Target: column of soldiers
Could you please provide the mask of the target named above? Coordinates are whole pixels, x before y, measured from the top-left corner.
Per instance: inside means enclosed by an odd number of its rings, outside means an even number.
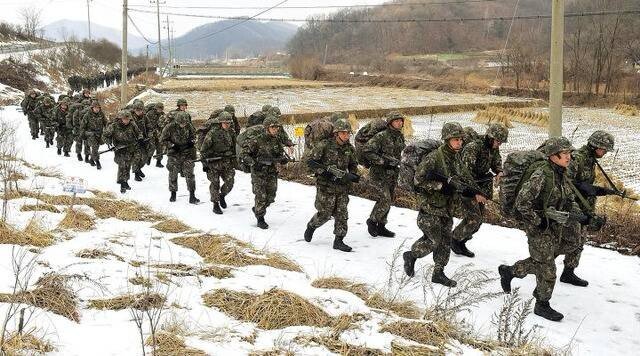
[[[123,194],[130,189],[128,182],[132,171],[137,181],[144,178],[141,168],[156,158],[156,166],[162,168],[162,156],[167,155],[168,183],[171,203],[176,201],[179,175],[185,179],[191,204],[198,204],[194,171],[196,161],[201,163],[210,183],[209,190],[213,214],[222,214],[228,205],[227,198],[233,187],[236,168],[250,173],[254,198],[253,212],[259,229],[269,228],[265,218],[268,208],[275,200],[277,190],[278,166],[292,161],[286,151],[293,145],[281,124],[279,108],[267,106],[249,116],[247,127],[242,133],[232,105],[215,111],[203,126],[195,130],[185,99],[179,99],[175,109],[165,114],[163,104],[144,105],[140,100],[118,112],[113,122],[107,122],[98,102],[85,92],[78,98],[63,97],[55,106],[51,98],[28,92],[22,104],[33,138],[37,138],[41,122],[47,146],[53,145],[53,131],[58,135],[58,154],[68,155],[74,140],[79,160],[83,144],[86,161],[101,170],[99,146],[105,142],[115,154],[114,161],[118,166],[117,181]],[[580,150],[575,150],[567,138],[561,137],[548,139],[535,152],[535,158],[521,175],[513,199],[514,215],[527,234],[530,256],[512,265],[500,265],[498,271],[504,292],[510,293],[512,280],[534,274],[536,281],[534,314],[558,322],[564,316],[549,306],[557,275],[554,260],[559,255],[566,255],[560,282],[582,287],[589,283],[575,274],[585,240],[585,230],[600,230],[606,221],[594,213],[596,196],[620,194],[617,190],[594,185],[597,160],[614,149],[614,137],[605,131],[595,131]],[[417,259],[433,254],[434,266],[431,281],[453,288],[458,284],[444,273],[452,250],[455,254],[471,258],[476,255],[465,246],[483,224],[487,201],[494,199],[494,183],[499,186],[505,174],[499,147],[508,141],[508,129],[501,124],[490,124],[484,136],[453,121],[443,125],[440,145],[420,158],[413,179],[420,206],[416,223],[423,234],[403,255],[405,273],[413,278]],[[345,252],[353,251],[344,241],[347,231],[349,193],[353,184],[359,182],[358,162],[369,166],[370,188],[374,193],[375,204],[365,225],[372,236],[395,237],[387,227],[389,211],[393,202],[405,143],[402,131],[404,116],[394,111],[387,115],[379,131],[364,141],[359,155],[351,144],[351,126],[346,120],[337,117],[331,120],[332,134],[307,148],[305,163],[316,178],[316,212],[306,226],[304,240],[312,242],[314,231],[334,217],[334,249]],[[461,221],[454,229],[453,216],[461,217]]]
[[[94,91],[102,87],[108,87],[114,84],[119,79],[121,74],[119,69],[112,70],[101,72],[91,76],[83,76],[73,75],[67,78],[67,82],[72,91],[79,92],[83,89]],[[155,72],[156,67],[150,67],[148,68],[142,67],[128,69],[126,78],[131,79],[135,76],[147,71]]]

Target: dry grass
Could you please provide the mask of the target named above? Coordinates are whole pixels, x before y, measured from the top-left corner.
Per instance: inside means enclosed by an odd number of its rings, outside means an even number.
[[[194,250],[209,263],[242,267],[250,265],[264,265],[280,269],[291,271],[301,272],[302,270],[297,264],[280,254],[273,253],[269,253],[262,257],[253,255],[260,255],[260,252],[256,250],[249,245],[233,238],[227,235],[206,235],[176,237],[170,241],[174,243]]]
[[[32,219],[22,232],[4,222],[0,221],[0,244],[11,244],[23,246],[28,245],[39,247],[46,247],[51,245],[54,243],[55,239],[51,233],[44,231],[37,221]]]
[[[549,119],[549,115],[545,113],[540,113],[525,109],[493,107],[490,107],[485,110],[479,111],[473,120],[474,122],[487,124],[492,123],[500,123],[509,128],[513,127],[511,122],[514,121],[536,126],[544,127],[548,126]]]
[[[92,193],[93,193],[95,198],[98,199],[108,199],[113,200],[118,199],[116,195],[110,192],[105,192],[97,190],[88,190]]]
[[[15,182],[19,180],[22,180],[27,179],[27,176],[22,173],[14,171],[15,172],[11,172],[7,178],[7,181],[10,181]]]
[[[56,207],[52,205],[48,204],[24,204],[20,209],[20,211],[24,212],[31,211],[46,211],[54,213],[60,213],[60,210]]]
[[[379,309],[390,311],[397,315],[405,318],[416,319],[421,316],[421,312],[417,306],[412,301],[401,300],[387,297],[381,293],[375,293],[366,300],[366,305],[370,307],[370,308]]]
[[[208,266],[199,270],[199,274],[206,277],[213,277],[219,279],[229,278],[233,277],[232,270],[229,268],[213,266]]]
[[[156,348],[154,356],[204,356],[208,355],[204,351],[186,346],[184,339],[182,337],[172,333],[160,330],[155,336],[156,342]],[[144,343],[149,346],[153,344],[153,339],[150,335]]]
[[[353,282],[341,277],[333,276],[329,276],[331,277],[320,278],[313,281],[311,285],[316,288],[337,289],[345,290],[354,294],[360,298],[364,300],[369,299],[370,291],[366,284]]]
[[[94,218],[87,214],[81,211],[73,210],[67,210],[65,217],[61,220],[58,226],[59,228],[76,230],[77,231],[89,231],[95,228],[95,222]]]
[[[37,176],[62,179],[64,178],[62,172],[55,168],[42,168],[34,173]]]
[[[162,232],[169,233],[182,233],[191,229],[189,226],[176,219],[167,219],[156,224],[152,226],[154,228]]]
[[[152,286],[150,279],[144,277],[139,275],[136,275],[136,276],[129,279],[129,282],[134,285],[142,286],[146,288],[151,288]]]
[[[633,105],[621,104],[617,104],[614,109],[616,113],[626,116],[638,116],[640,115],[640,111],[637,107]]]
[[[326,347],[329,351],[340,355],[349,356],[379,356],[386,355],[384,352],[378,349],[374,349],[361,346],[357,346],[346,343],[338,339],[325,336],[299,336],[294,339],[295,342],[304,345],[318,345]]]
[[[203,303],[210,307],[215,307],[237,319],[256,323],[258,327],[268,330],[280,329],[292,326],[313,326],[322,327],[331,325],[332,318],[326,312],[297,295],[290,292],[278,289],[272,289],[260,295],[221,289],[203,295]]]
[[[444,322],[417,322],[397,321],[383,326],[380,330],[380,332],[387,332],[421,344],[430,345],[443,349],[453,331],[456,330],[451,325]]]
[[[124,262],[124,258],[112,252],[107,250],[94,248],[95,249],[84,249],[76,253],[76,257],[84,258],[89,259],[108,259],[108,257],[112,257],[119,261]]]
[[[73,291],[72,292],[68,286],[69,277],[53,273],[49,273],[42,276],[35,284],[35,289],[15,294],[0,294],[0,302],[15,302],[27,304],[50,311],[54,313],[65,317],[78,323],[80,319],[77,309],[77,298]]]
[[[55,351],[55,349],[51,343],[36,336],[31,333],[32,332],[20,334],[16,333],[9,334],[2,346],[1,344],[1,351],[8,356],[43,354]]]
[[[140,310],[144,310],[162,308],[166,301],[164,297],[155,293],[142,293],[138,294],[132,294],[106,299],[100,299],[90,300],[88,307],[101,310],[123,310],[128,308],[132,308]]]
[[[392,355],[397,356],[444,356],[446,353],[434,347],[421,346],[413,345],[406,345],[395,342],[392,342],[391,345]]]
[[[200,79],[190,78],[188,79],[172,79],[164,81],[158,90],[162,92],[166,91],[180,93],[180,92],[203,91],[243,90],[268,89],[303,88],[314,87],[335,86],[335,83],[292,79],[264,78],[238,79],[216,79],[202,78]],[[165,106],[173,107],[176,102],[164,102]]]

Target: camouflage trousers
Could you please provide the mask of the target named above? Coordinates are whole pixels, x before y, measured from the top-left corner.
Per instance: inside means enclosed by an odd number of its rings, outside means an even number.
[[[473,198],[462,198],[458,205],[459,215],[463,220],[455,227],[452,234],[452,238],[457,241],[465,241],[470,240],[479,229],[483,222],[485,210],[485,205],[479,203]]]
[[[194,171],[195,165],[193,161],[186,157],[174,155],[169,155],[166,167],[169,172],[169,190],[172,192],[178,192],[178,175],[182,175],[185,179],[189,191],[196,191]],[[138,159],[141,154],[137,154]]]
[[[99,161],[100,157],[99,150],[101,143],[101,136],[100,132],[95,134],[87,134],[86,137],[86,141],[85,143],[88,148],[91,158],[94,162]]]
[[[58,130],[56,137],[56,144],[57,148],[62,150],[63,152],[68,153],[71,151],[71,147],[73,143],[73,138],[71,130],[68,130],[64,129],[62,130]]]
[[[373,195],[375,202],[374,206],[370,215],[370,219],[375,222],[385,225],[387,222],[387,217],[395,197],[395,189],[397,184],[398,174],[397,169],[394,174],[386,174],[381,177],[374,175],[371,176],[370,181],[370,191]]]
[[[39,122],[37,118],[32,115],[30,115],[29,114],[28,119],[30,130],[30,134],[31,132],[32,137],[37,136],[38,136],[39,132]]]
[[[216,202],[220,201],[220,196],[227,196],[232,189],[234,185],[235,170],[232,164],[225,162],[221,162],[217,163],[208,163],[207,179],[210,181],[209,189],[211,202]],[[220,182],[221,178],[223,182],[222,186],[220,186]]]
[[[122,149],[115,152],[114,158],[114,162],[118,165],[117,176],[117,183],[129,182],[128,181],[130,178],[131,165],[133,154],[129,149]]]
[[[149,147],[148,143],[141,146],[137,145],[136,148],[133,158],[132,167],[133,172],[135,172],[143,168],[147,162],[148,156],[148,147]],[[191,170],[193,173],[193,168]]]
[[[433,252],[433,258],[436,269],[443,269],[448,263],[450,255],[450,249],[452,234],[453,218],[440,216],[425,213],[421,210],[418,215],[417,222],[418,226],[424,235],[414,243],[411,248],[411,252],[415,258],[421,258]]]
[[[56,130],[55,126],[44,126],[43,124],[44,136],[45,142],[47,142],[53,144],[55,134]]]
[[[336,192],[335,190],[320,186],[318,186],[316,195],[315,204],[316,212],[307,225],[309,228],[317,229],[328,221],[329,221],[332,216],[335,219],[334,224],[334,235],[339,238],[343,238],[346,236],[348,229],[348,212],[347,208],[349,200],[349,195],[347,191],[342,191]]]
[[[90,154],[88,145],[87,144],[86,139],[77,135],[74,136],[75,146],[75,150],[77,154],[81,154],[84,150],[85,157],[86,156]],[[84,145],[84,149],[83,151],[83,147]]]
[[[157,136],[152,136],[150,140],[149,139],[147,154],[148,155],[147,160],[149,161],[156,156],[158,156],[154,158],[162,160],[162,154],[164,153],[163,148]]]
[[[576,268],[583,248],[584,241],[580,232],[579,226],[574,226],[567,228],[563,228],[558,233],[551,230],[541,231],[535,227],[527,227],[527,233],[530,257],[516,262],[513,266],[514,277],[523,278],[530,274],[536,275],[536,287],[533,294],[536,299],[542,301],[549,301],[552,295],[556,279],[556,271],[555,258],[560,255],[565,255],[565,267],[572,268]]]
[[[254,212],[257,218],[266,215],[266,210],[275,200],[277,189],[277,173],[275,172],[267,174],[256,174],[253,170],[251,174],[252,186],[252,190],[254,194]]]

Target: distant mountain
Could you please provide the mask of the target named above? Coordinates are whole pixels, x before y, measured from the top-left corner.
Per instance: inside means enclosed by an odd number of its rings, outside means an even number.
[[[175,38],[176,59],[197,59],[224,58],[237,58],[254,57],[269,51],[284,50],[287,42],[296,32],[299,27],[286,23],[264,23],[256,21],[245,22],[227,30],[223,29],[239,22],[239,20],[226,20],[198,26],[180,37]],[[218,34],[210,35],[219,31]]]
[[[62,19],[49,24],[43,27],[46,38],[58,41],[62,41],[66,38],[74,37],[79,40],[88,38],[88,27],[86,21],[77,21]],[[122,34],[120,29],[116,29],[92,23],[91,26],[92,39],[96,40],[104,38],[111,42],[115,43],[120,47]],[[146,42],[140,37],[131,34],[131,31],[128,36],[128,42],[129,52],[137,51],[146,45]]]

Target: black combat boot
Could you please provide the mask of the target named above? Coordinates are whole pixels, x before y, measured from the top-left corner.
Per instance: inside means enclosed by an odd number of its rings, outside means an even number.
[[[151,158],[150,156],[147,160],[146,164],[149,165],[151,164]]]
[[[143,178],[147,177],[146,176],[142,171],[141,169],[138,169],[137,173]]]
[[[511,282],[514,277],[513,272],[513,267],[506,265],[500,265],[498,268],[499,273],[500,277],[501,286],[504,292],[507,293],[511,293]]]
[[[66,157],[70,157],[70,156],[69,152],[64,152],[64,156]]]
[[[162,163],[162,158],[158,158],[156,162],[156,167],[163,168],[164,168],[164,165]]]
[[[57,150],[57,155],[61,155],[62,154],[62,150],[63,149],[59,148]]]
[[[588,281],[582,279],[575,275],[574,270],[574,268],[571,268],[565,267],[561,275],[560,280],[562,282],[582,287],[587,287],[588,285]]]
[[[225,209],[227,208],[227,204],[225,199],[225,195],[220,195],[219,202],[221,208]]]
[[[433,271],[431,282],[436,283],[443,285],[447,287],[456,287],[457,283],[456,281],[450,279],[444,274],[443,270],[438,268]]]
[[[467,240],[463,241],[459,241],[454,239],[452,239],[451,244],[451,249],[454,253],[468,257],[472,258],[476,255],[468,249],[465,244]]]
[[[169,201],[171,202],[175,202],[176,200],[176,193],[175,191],[171,191],[171,193]]]
[[[142,181],[142,178],[137,171],[136,173],[135,171],[134,176],[134,180],[137,181]]]
[[[196,204],[200,203],[200,201],[195,195],[195,191],[190,191],[189,199],[189,203],[192,204]]]
[[[213,211],[214,213],[219,215],[223,214],[223,213],[218,202],[214,202],[213,205]]]
[[[305,241],[310,242],[312,241],[313,235],[315,231],[315,228],[312,228],[309,226],[308,225],[304,233],[304,237]]]
[[[83,161],[83,159],[81,153],[77,153],[77,157],[78,161]]]
[[[339,250],[345,252],[351,252],[352,250],[352,248],[344,243],[343,240],[343,238],[341,237],[336,236],[333,243],[333,249]]]
[[[127,183],[120,183],[120,191],[122,194],[126,193],[127,189],[125,184]]]
[[[36,135],[32,135],[32,140],[36,140],[37,138],[37,136]]]
[[[413,254],[411,251],[407,251],[403,253],[404,266],[404,270],[406,274],[410,277],[413,277],[415,274],[415,263],[417,259]]]
[[[49,148],[50,146],[49,141],[48,140],[44,140],[46,141],[46,148]]]
[[[564,316],[560,313],[550,307],[549,301],[538,301],[537,299],[534,308],[534,314],[535,314],[544,318],[551,321],[558,321],[562,320]]]
[[[259,227],[261,229],[268,229],[269,225],[265,222],[264,216],[259,216],[261,217],[256,217],[257,219],[257,227]]]
[[[395,237],[395,233],[391,231],[386,228],[385,224],[379,223],[378,222],[377,229],[378,235],[381,236],[391,238]]]
[[[90,159],[88,163],[92,166],[95,166],[96,164],[94,160],[92,159]]]
[[[124,183],[123,183],[125,187],[127,190],[131,190],[131,188],[129,184],[127,184],[129,183],[125,181]]]
[[[84,158],[85,163],[89,163],[90,159],[89,155],[85,155],[85,160]]]
[[[366,223],[367,225],[369,234],[373,237],[377,237],[378,235],[378,223],[374,222],[370,219],[367,219]]]
[[[98,160],[96,160],[95,163],[97,169],[100,170],[101,170],[102,167],[100,161]]]

